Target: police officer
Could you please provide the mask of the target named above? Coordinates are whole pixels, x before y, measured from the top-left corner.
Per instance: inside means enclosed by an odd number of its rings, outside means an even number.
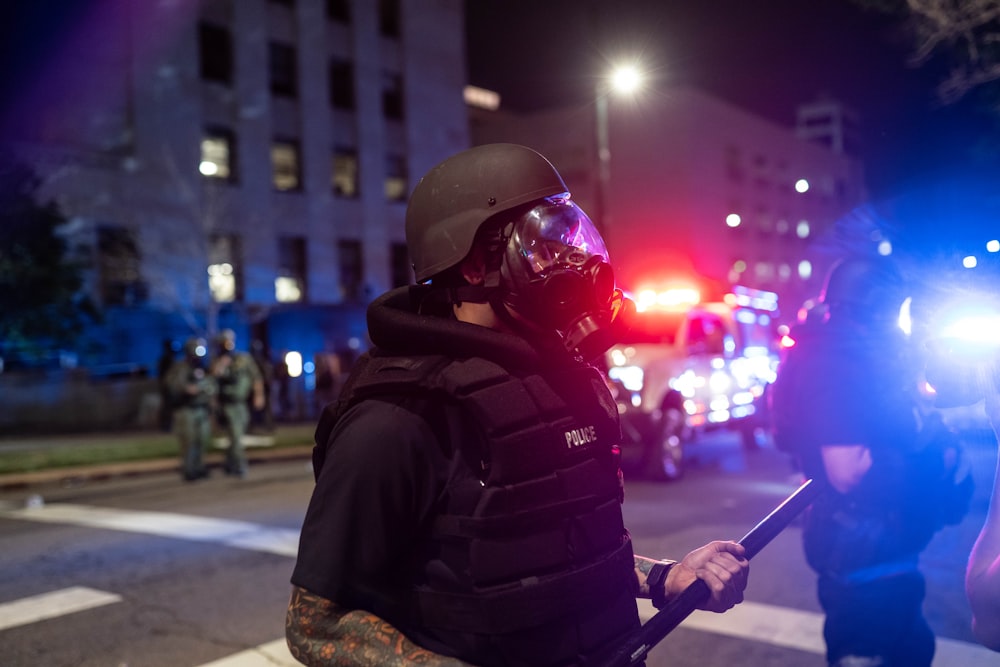
[[[792,332],[796,342],[782,362],[770,396],[776,443],[794,454],[807,477],[828,482],[829,489],[812,505],[805,518],[803,540],[807,562],[818,575],[818,597],[825,614],[824,631],[828,664],[839,667],[930,667],[935,650],[935,638],[922,613],[926,582],[918,567],[918,556],[944,521],[944,507],[934,507],[951,489],[943,454],[921,440],[921,415],[916,394],[918,363],[897,321],[907,288],[896,266],[886,258],[850,257],[835,264],[827,276],[821,299],[822,321],[809,321]]]
[[[236,336],[233,330],[225,329],[216,336],[216,348],[210,371],[219,385],[218,408],[219,421],[226,434],[228,445],[226,452],[225,473],[231,476],[246,477],[248,465],[244,447],[243,438],[249,425],[250,411],[248,401],[252,394],[253,408],[258,410],[264,407],[265,398],[262,374],[250,354],[237,351],[235,347]]]
[[[179,439],[181,451],[181,469],[183,480],[194,481],[208,476],[208,469],[204,464],[203,455],[211,437],[213,404],[218,389],[215,380],[206,370],[207,343],[201,338],[190,338],[184,344],[183,357],[173,364],[167,375],[167,387],[175,407],[173,421],[174,430]]]
[[[610,650],[639,625],[636,596],[650,597],[659,607],[700,577],[713,593],[704,608],[720,613],[742,600],[749,567],[742,546],[721,540],[695,550],[676,563],[635,556],[621,514],[622,489],[617,454],[620,432],[616,409],[600,373],[586,362],[606,350],[624,302],[616,289],[602,238],[584,212],[570,200],[566,185],[547,159],[522,145],[493,144],[462,151],[434,167],[415,187],[406,213],[406,237],[418,285],[391,290],[370,304],[367,321],[374,348],[356,363],[337,403],[327,407],[318,424],[314,457],[316,484],[304,521],[286,621],[286,639],[295,658],[307,664],[565,665],[578,664]]]

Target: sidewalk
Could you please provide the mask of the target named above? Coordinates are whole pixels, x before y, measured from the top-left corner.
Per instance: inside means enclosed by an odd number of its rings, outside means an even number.
[[[73,466],[49,467],[28,472],[0,473],[0,490],[24,488],[53,484],[68,485],[82,482],[169,472],[179,473],[179,446],[178,453],[168,456],[130,460],[101,461],[96,455],[93,463]],[[73,435],[62,434],[46,436],[10,437],[0,439],[0,455],[71,449],[77,451],[87,448],[103,452],[118,445],[141,449],[144,443],[161,450],[165,441],[177,441],[174,435],[157,431],[139,431],[135,432],[106,434],[92,433]],[[315,424],[277,424],[274,433],[262,434],[258,433],[248,434],[244,440],[247,456],[251,466],[273,461],[308,460],[312,452],[312,430]],[[216,437],[205,456],[205,463],[211,469],[221,471],[224,461],[224,440]]]

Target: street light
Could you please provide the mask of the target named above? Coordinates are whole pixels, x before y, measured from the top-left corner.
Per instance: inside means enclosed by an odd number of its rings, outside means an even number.
[[[613,68],[607,77],[597,83],[595,94],[595,103],[597,154],[598,163],[597,218],[606,244],[607,244],[611,218],[609,210],[610,164],[609,127],[608,108],[610,95],[630,95],[640,90],[643,84],[643,73],[633,65],[624,65]]]

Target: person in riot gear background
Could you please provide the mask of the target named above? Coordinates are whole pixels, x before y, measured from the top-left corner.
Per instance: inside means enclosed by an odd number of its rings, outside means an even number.
[[[252,407],[256,410],[263,408],[265,399],[262,373],[250,354],[236,350],[236,338],[234,330],[226,329],[217,335],[215,354],[211,364],[211,373],[218,385],[218,422],[225,432],[228,443],[224,468],[227,475],[246,477],[248,466],[243,439],[250,422],[250,407],[247,402],[252,397]]]
[[[586,214],[572,202],[561,176],[543,156],[521,145],[493,144],[462,151],[431,169],[415,187],[406,212],[406,238],[418,285],[391,290],[369,305],[368,324],[373,347],[353,368],[339,399],[319,417],[314,454],[316,485],[305,516],[286,619],[286,638],[293,656],[305,664],[576,665],[614,649],[639,623],[636,596],[650,597],[658,608],[700,577],[712,590],[704,608],[720,613],[742,601],[749,568],[742,545],[729,541],[711,542],[674,563],[635,556],[622,517],[623,490],[617,453],[620,432],[617,411],[599,372],[587,363],[609,345],[627,303],[616,288],[603,241]]]
[[[973,617],[973,633],[980,643],[995,651],[1000,651],[1000,458],[998,464],[987,516],[969,558],[965,578],[965,586]],[[992,382],[984,391],[985,409],[1000,447],[1000,359],[994,359],[992,366]]]
[[[898,325],[900,308],[907,295],[905,283],[896,265],[888,258],[850,257],[836,263],[828,273],[821,298],[822,321],[808,321],[791,332],[795,342],[780,365],[770,398],[776,447],[793,452],[805,476],[825,482],[829,487],[809,509],[804,519],[803,544],[807,561],[818,576],[818,599],[825,613],[824,634],[829,665],[839,667],[930,667],[935,649],[935,638],[922,612],[926,581],[918,568],[918,558],[938,528],[959,521],[967,509],[972,479],[956,482],[957,444],[935,413],[924,414],[917,394],[919,367],[915,351]]]
[[[174,362],[167,374],[167,387],[174,407],[173,428],[180,442],[181,472],[184,481],[194,481],[208,476],[209,472],[204,463],[204,451],[210,442],[213,418],[212,413],[214,402],[218,389],[215,379],[206,369],[207,344],[201,338],[190,338],[183,344],[183,357]]]

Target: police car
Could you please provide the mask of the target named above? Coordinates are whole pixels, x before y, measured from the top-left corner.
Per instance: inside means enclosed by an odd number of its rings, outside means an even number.
[[[701,431],[716,428],[731,428],[740,432],[744,446],[754,447],[763,421],[764,391],[774,379],[777,366],[777,337],[774,329],[778,298],[772,293],[738,286],[718,301],[703,301],[697,288],[674,286],[664,290],[641,292],[632,297],[638,309],[628,333],[605,354],[607,380],[618,405],[624,438],[622,449],[623,460],[638,467],[645,475],[659,479],[681,478],[684,467],[684,446]]]

